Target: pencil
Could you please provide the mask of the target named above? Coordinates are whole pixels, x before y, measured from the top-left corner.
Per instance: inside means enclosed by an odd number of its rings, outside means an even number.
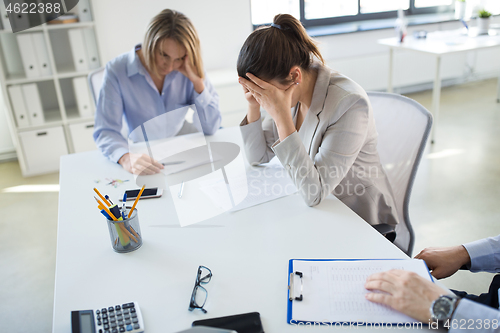
[[[110,204],[101,194],[97,189],[98,188],[94,188],[94,190],[103,201],[109,208]]]
[[[123,224],[124,223],[120,223],[120,227],[122,230],[123,231],[131,238],[137,243],[138,243],[137,239],[135,238]]]
[[[114,215],[110,212],[108,208],[103,205],[96,197],[94,197],[96,201],[97,201],[99,205],[103,206],[104,209],[113,220],[114,221],[118,221]]]
[[[144,184],[140,191],[129,213],[127,218],[130,218],[143,192],[145,188],[145,186]]]
[[[139,239],[140,237],[133,228],[131,225],[130,228],[133,234]]]

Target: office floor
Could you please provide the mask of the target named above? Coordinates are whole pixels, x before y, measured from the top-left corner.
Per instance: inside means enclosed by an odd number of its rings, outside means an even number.
[[[426,246],[449,246],[471,241],[500,233],[500,130],[500,104],[495,102],[497,80],[486,80],[443,89],[441,111],[436,144],[429,148],[419,170],[411,200],[410,214],[416,234],[415,255]],[[58,185],[58,174],[27,178],[22,178],[17,162],[0,163],[0,209],[2,216],[0,223],[0,323],[10,332],[51,332],[55,266],[58,195],[57,188],[42,185]],[[473,274],[469,272],[459,272],[455,276],[441,281],[448,287],[478,293],[486,290],[493,275],[486,273]],[[431,91],[408,95],[429,108],[431,104]],[[22,185],[37,185],[29,187],[17,187]]]

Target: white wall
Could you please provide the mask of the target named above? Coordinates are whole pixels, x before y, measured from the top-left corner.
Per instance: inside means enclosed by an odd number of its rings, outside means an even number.
[[[149,20],[163,8],[171,8],[183,12],[193,21],[199,33],[202,43],[205,67],[213,81],[222,81],[214,76],[233,77],[226,72],[234,71],[234,88],[229,89],[230,82],[221,82],[218,87],[225,86],[220,93],[222,111],[228,112],[243,108],[243,100],[237,91],[235,64],[241,46],[248,34],[252,31],[249,0],[190,0],[178,1],[168,0],[160,2],[156,0],[110,0],[104,1],[92,0],[97,27],[99,43],[104,61],[108,61],[119,54],[128,51],[137,43],[142,41],[143,35]],[[385,89],[388,77],[388,48],[377,44],[377,39],[395,36],[393,29],[363,32],[329,36],[317,38],[324,56],[330,66],[355,80],[368,90],[380,90]],[[394,86],[407,86],[431,82],[434,77],[434,57],[426,55],[406,52],[397,52],[395,56]],[[463,75],[467,59],[474,66],[479,76],[495,76],[500,69],[500,49],[477,52],[474,63],[474,56],[463,54],[446,56],[442,62],[442,79],[458,78]],[[460,28],[460,22],[447,23],[410,27],[409,33],[418,30],[434,31]],[[496,23],[500,23],[500,17],[495,17]]]
[[[112,0],[102,1],[92,0],[97,27],[99,43],[104,61],[108,61],[119,54],[128,51],[137,43],[142,41],[143,35],[149,20],[163,8],[171,8],[181,11],[193,21],[199,33],[202,43],[205,67],[209,71],[227,69],[234,69],[239,50],[247,35],[252,31],[251,25],[249,0],[190,0],[178,1],[168,0],[160,2],[156,0]],[[388,49],[375,43],[377,39],[395,36],[393,29],[363,32],[329,36],[317,38],[324,56],[331,66],[358,81],[367,89],[383,89],[387,81],[388,57]],[[433,57],[401,52],[396,55],[395,85],[407,85],[433,81]],[[457,77],[462,75],[466,54],[454,56],[447,56],[443,61],[443,78]],[[490,56],[500,56],[500,50],[478,52],[477,67],[478,72],[492,72],[492,65],[494,70],[500,70],[500,63]],[[460,28],[460,22],[447,23],[410,27],[409,33],[415,30],[433,31]],[[500,17],[496,17],[495,21],[500,23]]]
[[[239,50],[246,37],[251,31],[252,27],[250,17],[250,1],[246,0],[187,0],[179,1],[167,0],[163,1],[151,0],[108,0],[104,1],[98,0],[91,0],[97,28],[97,33],[100,47],[104,61],[108,61],[121,53],[131,50],[135,44],[142,42],[146,28],[150,20],[163,9],[170,8],[182,12],[192,20],[200,36],[204,61],[207,70],[225,68],[234,68]]]

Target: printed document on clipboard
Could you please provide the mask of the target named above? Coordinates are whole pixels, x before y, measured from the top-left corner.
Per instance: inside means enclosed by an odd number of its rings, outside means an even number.
[[[364,287],[367,277],[373,274],[394,269],[413,271],[431,282],[433,280],[424,261],[415,259],[327,259],[290,259],[289,264],[289,292],[287,318],[289,324],[308,323],[356,323],[369,325],[370,323],[389,324],[415,322],[417,321],[386,306],[370,302],[364,296],[368,292]]]

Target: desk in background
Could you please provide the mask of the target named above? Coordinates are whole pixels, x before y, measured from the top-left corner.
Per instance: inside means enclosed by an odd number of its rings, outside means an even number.
[[[408,35],[405,39],[403,43],[400,44],[397,37],[378,40],[378,43],[389,47],[390,57],[388,86],[387,91],[392,93],[393,89],[394,55],[394,50],[399,49],[425,53],[435,56],[436,60],[436,69],[433,88],[432,103],[432,110],[434,123],[431,134],[431,143],[435,143],[435,135],[437,128],[440,102],[441,86],[441,59],[443,55],[472,51],[500,46],[500,30],[490,30],[490,35],[477,35],[477,29],[471,28],[470,37],[463,34],[464,29],[448,31],[440,31],[427,34],[427,38],[423,39],[418,39]],[[499,78],[497,97],[497,102],[500,102],[500,75]]]
[[[143,242],[142,248],[130,253],[120,255],[112,250],[105,220],[96,208],[92,188],[96,186],[113,199],[118,199],[126,189],[136,188],[132,177],[117,164],[110,163],[97,151],[64,156],[61,161],[58,233],[56,264],[53,333],[71,333],[70,316],[71,310],[91,309],[105,305],[137,301],[142,311],[146,333],[172,333],[188,328],[195,320],[256,311],[260,312],[265,331],[269,333],[296,332],[317,332],[326,328],[312,327],[295,327],[287,324],[287,299],[288,259],[293,258],[407,258],[405,254],[387,240],[336,198],[332,195],[314,208],[308,207],[299,195],[293,195],[233,213],[225,213],[198,224],[180,228],[169,191],[165,191],[163,197],[139,202],[138,206]],[[212,269],[213,277],[208,286],[207,315],[198,310],[187,311],[199,264]],[[235,127],[218,131],[209,141],[230,141],[242,145],[239,129]],[[116,188],[106,184],[105,178],[129,180]]]

